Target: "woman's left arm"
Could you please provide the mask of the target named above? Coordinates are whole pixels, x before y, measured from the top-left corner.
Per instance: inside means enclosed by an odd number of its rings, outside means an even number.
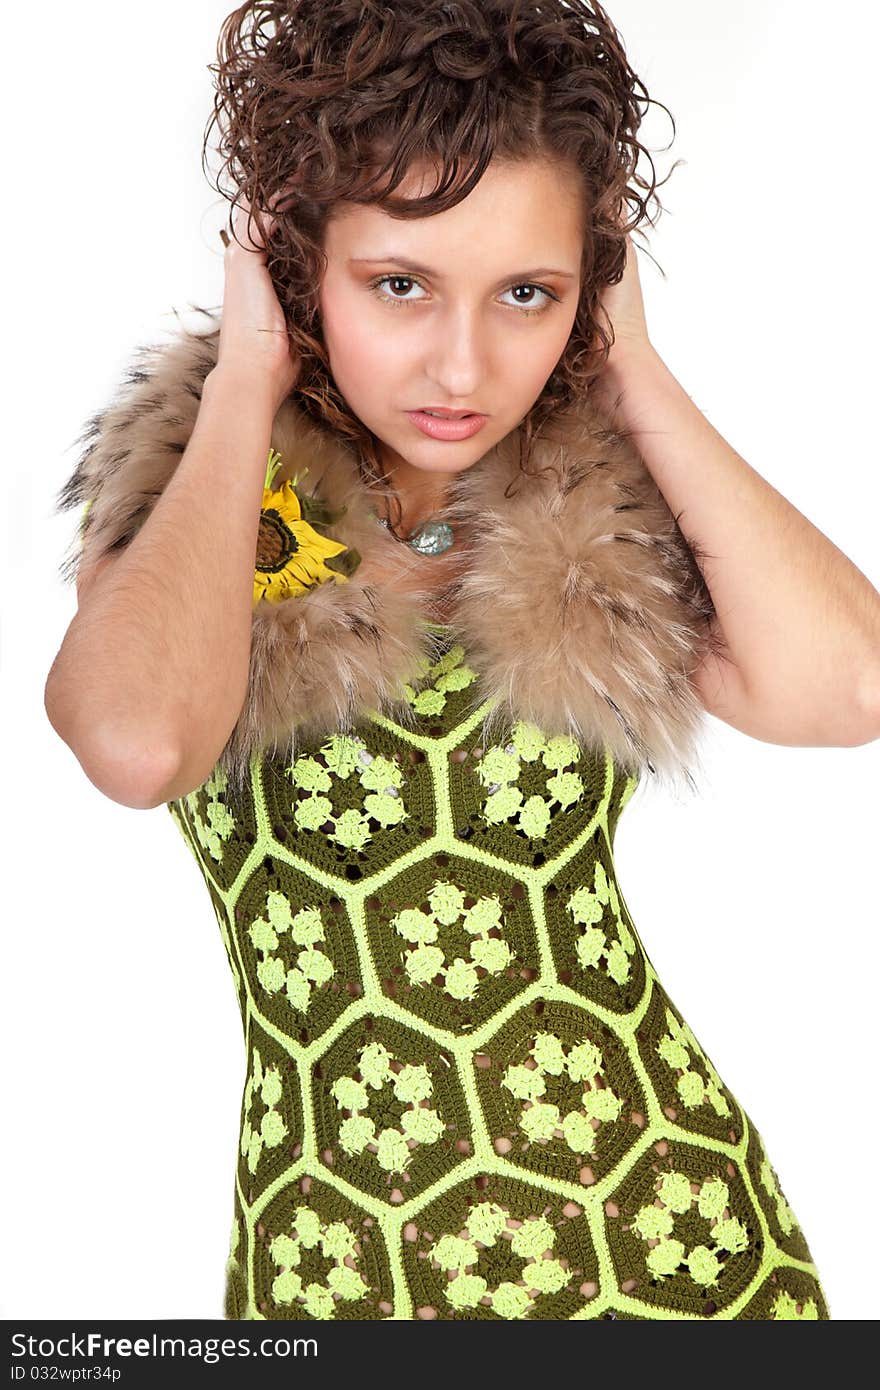
[[[592,388],[592,396],[612,425],[628,432],[689,543],[697,545],[699,562],[716,610],[715,626],[727,649],[723,656],[711,655],[693,676],[694,685],[709,712],[759,740],[787,745],[856,746],[880,738],[880,596],[860,570],[723,439],[692,401],[649,341],[635,251],[628,237],[626,270],[620,284],[605,289],[601,301],[613,324],[615,340],[605,369]]]

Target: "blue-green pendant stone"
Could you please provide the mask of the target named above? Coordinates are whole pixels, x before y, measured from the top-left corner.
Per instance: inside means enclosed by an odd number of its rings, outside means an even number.
[[[436,555],[444,552],[452,546],[454,537],[452,526],[444,522],[428,522],[419,528],[409,540],[410,546],[420,554],[429,555]]]
[[[425,522],[406,542],[421,555],[433,555],[443,553],[453,545],[454,533],[451,525],[444,522]],[[389,529],[388,519],[380,517],[375,509],[370,509],[385,529]]]

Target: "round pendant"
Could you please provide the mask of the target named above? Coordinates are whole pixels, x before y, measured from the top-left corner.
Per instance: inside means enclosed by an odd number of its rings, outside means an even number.
[[[454,541],[454,533],[451,525],[444,522],[427,522],[417,529],[406,543],[418,553],[424,555],[434,555],[443,553],[451,547]],[[389,526],[388,520],[374,512],[379,522],[388,530]]]
[[[419,528],[410,538],[408,544],[421,555],[436,555],[444,552],[452,546],[454,538],[452,526],[444,522],[428,522]]]

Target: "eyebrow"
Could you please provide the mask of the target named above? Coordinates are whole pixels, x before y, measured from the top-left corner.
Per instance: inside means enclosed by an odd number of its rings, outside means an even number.
[[[349,264],[380,264],[392,262],[406,270],[442,281],[446,278],[443,274],[399,254],[390,253],[381,256],[360,258],[350,257]],[[503,280],[527,280],[541,276],[556,276],[568,279],[576,278],[574,274],[557,268],[545,267],[538,267],[527,270],[514,272]]]

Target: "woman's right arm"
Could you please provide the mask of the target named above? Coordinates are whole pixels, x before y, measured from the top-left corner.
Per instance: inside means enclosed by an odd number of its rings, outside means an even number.
[[[182,458],[149,517],[125,549],[84,572],[78,584],[78,608],[47,678],[45,710],[58,735],[68,744],[92,782],[110,798],[132,807],[149,808],[195,788],[209,775],[244,703],[249,666],[257,527],[275,406],[272,394],[259,377],[227,376],[218,367],[207,377],[194,430]]]
[[[250,661],[255,556],[266,465],[275,413],[298,379],[299,364],[291,357],[283,315],[268,273],[259,232],[256,245],[248,234],[230,241],[225,252],[225,292],[217,365],[207,376],[195,425],[183,455],[146,521],[122,551],[106,556],[78,575],[78,608],[47,678],[44,700],[48,718],[95,786],[113,800],[140,810],[157,806],[197,788],[210,773],[235,724],[246,695]],[[244,230],[241,211],[235,232]]]

